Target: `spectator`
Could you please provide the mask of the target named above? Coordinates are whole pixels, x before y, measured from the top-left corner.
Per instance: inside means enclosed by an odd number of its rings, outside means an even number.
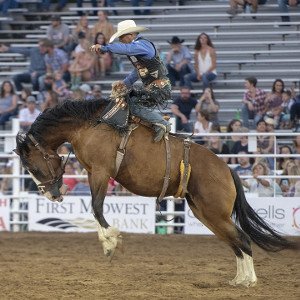
[[[94,85],[92,91],[92,95],[91,99],[100,99],[102,96],[102,90],[100,85]]]
[[[217,77],[216,64],[216,53],[213,45],[209,36],[205,33],[201,33],[198,37],[194,48],[195,50],[195,72],[190,74],[186,74],[184,78],[185,85],[192,88],[191,82],[197,82],[202,81],[204,89],[210,86],[210,82]]]
[[[290,178],[290,187],[287,193],[282,195],[288,197],[299,197],[300,195],[300,178]],[[296,166],[293,166],[289,169],[288,174],[290,176],[300,176],[300,166],[294,165]]]
[[[216,154],[230,154],[228,147],[223,141],[220,136],[210,136],[208,139],[208,149],[209,149]],[[221,159],[226,163],[228,163],[229,159],[229,157],[223,157],[219,158]],[[211,131],[211,133],[218,133],[218,131]]]
[[[46,72],[48,73],[52,73],[57,70],[61,71],[63,75],[63,79],[68,83],[70,81],[69,77],[70,77],[68,69],[69,67],[68,57],[66,52],[60,49],[56,48],[54,48],[54,43],[50,40],[46,39],[43,41],[43,45],[47,48],[45,58],[46,68]]]
[[[279,158],[276,164],[276,170],[284,170],[286,166],[287,162],[290,162],[288,161],[293,160],[292,158],[287,156],[288,157],[279,157]],[[280,147],[279,155],[280,154],[284,154],[286,155],[293,154],[293,148],[288,145],[284,145]]]
[[[106,73],[110,70],[112,62],[113,54],[109,52],[101,52],[103,53],[99,53],[97,56],[95,67],[95,77],[100,79],[105,77]],[[94,44],[98,44],[101,45],[106,46],[105,37],[102,32],[98,32],[95,37],[95,39]]]
[[[95,7],[93,8],[100,6],[98,7],[103,7],[104,5],[105,0],[100,0],[99,5],[97,0],[91,0],[92,7]],[[82,7],[82,4],[83,0],[77,0],[77,7]],[[77,14],[80,16],[84,15],[83,14],[83,12],[81,11],[77,11]],[[95,15],[97,14],[97,10],[94,10],[93,13]]]
[[[75,59],[78,53],[79,54],[81,52],[85,51],[84,47],[84,43],[85,43],[87,39],[86,40],[86,36],[84,32],[79,32],[78,35],[78,43],[74,49],[71,55],[72,59]]]
[[[291,108],[296,101],[296,97],[294,91],[292,92],[289,90],[282,92],[282,102],[281,107],[282,105],[282,110],[279,121],[280,122],[279,127],[281,129],[290,129],[291,127],[291,121],[290,123],[291,116],[290,114]]]
[[[193,124],[189,121],[191,113],[193,108],[198,112],[200,108],[200,104],[195,98],[191,97],[190,88],[188,87],[181,87],[181,91],[180,96],[177,97],[173,102],[171,106],[171,111],[176,117],[176,131],[177,131],[193,132]]]
[[[73,178],[67,178],[64,176],[63,181],[63,183],[67,185],[69,189],[69,191],[72,191],[75,186],[78,182],[77,183],[77,179]],[[65,166],[65,174],[63,175],[72,175],[76,175],[73,167],[72,163],[67,163]]]
[[[229,123],[227,127],[227,132],[230,133],[235,133],[242,127],[242,123],[241,121],[236,119],[232,119]],[[233,145],[236,141],[240,140],[240,137],[236,135],[231,135],[233,136],[226,136],[226,143],[228,147],[230,152],[231,152]]]
[[[265,104],[266,94],[262,89],[256,88],[257,83],[257,79],[254,77],[249,77],[245,79],[245,88],[248,90],[244,93],[243,100],[242,112],[243,124],[244,126],[249,128],[249,119],[253,119],[254,123],[253,128],[257,122],[264,116],[267,110],[267,108]]]
[[[43,82],[41,85],[42,89],[40,91],[37,96],[37,104],[40,105],[40,104],[45,102],[46,100],[46,96],[48,91],[52,91],[53,82],[54,82],[53,74],[51,73],[46,73],[45,77],[44,75],[43,78]]]
[[[272,179],[268,178],[259,178],[259,176],[264,176],[269,175],[269,170],[265,164],[261,162],[259,162],[254,164],[252,168],[252,172],[253,178],[248,179],[244,180],[241,179],[243,185],[248,189],[250,193],[258,193],[259,198],[260,197],[272,197],[274,194],[274,184]]]
[[[41,103],[40,102],[40,107],[41,111],[43,111],[47,108],[51,108],[55,107],[58,103],[58,99],[57,94],[53,91],[48,91],[46,94],[45,102]]]
[[[260,151],[261,154],[274,154],[274,136],[261,135],[257,135],[257,146]],[[256,131],[258,133],[264,133],[268,132],[267,129],[267,124],[265,120],[262,119],[257,122]],[[271,120],[268,120],[268,122],[271,122]]]
[[[30,64],[28,72],[18,74],[13,76],[13,80],[15,84],[17,90],[20,91],[23,89],[22,83],[32,83],[33,90],[38,91],[39,89],[39,77],[46,73],[46,67],[44,59],[47,50],[43,43],[44,39],[40,39],[37,47],[28,48],[8,47],[2,44],[0,47],[0,52],[18,53],[30,57]]]
[[[296,164],[300,166],[300,135],[298,135],[294,137],[293,144],[293,154],[298,154],[299,156],[295,158],[296,162]]]
[[[68,194],[68,195],[87,196],[91,194],[91,192],[88,178],[84,178],[82,179],[78,179],[78,182],[74,187]],[[82,170],[81,175],[86,175],[88,174],[86,170]]]
[[[210,120],[213,124],[218,125],[219,123],[218,117],[218,113],[220,105],[219,103],[215,98],[212,88],[208,87],[203,90],[203,93],[199,100],[200,106],[200,110],[206,110],[209,112],[209,116]]]
[[[171,86],[176,86],[176,80],[179,80],[180,86],[184,86],[184,76],[192,72],[193,68],[191,62],[191,54],[188,48],[182,44],[185,40],[180,40],[177,36],[173,36],[172,40],[167,42],[171,45],[171,49],[166,58],[168,72],[169,72],[168,76],[171,82]]]
[[[280,114],[282,110],[282,97],[284,90],[284,82],[280,79],[276,79],[273,84],[272,89],[272,91],[267,94],[265,100],[265,105],[267,109],[267,115],[270,117],[274,118],[275,126],[276,128],[279,123],[280,115]]]
[[[0,106],[0,126],[4,126],[6,121],[8,121],[11,116],[15,116],[17,114],[18,98],[17,94],[15,93],[14,88],[11,82],[9,81],[3,81],[2,85],[1,85]]]
[[[91,89],[90,85],[85,83],[86,84],[82,84],[79,88],[83,93],[83,99],[88,100],[90,100],[92,98]]]
[[[239,176],[247,176],[252,174],[251,169],[252,171],[252,166],[253,166],[250,162],[250,158],[245,156],[239,156],[241,157],[237,157],[237,161],[239,165],[238,166],[234,168],[234,172],[235,170]],[[246,154],[248,153],[244,151],[240,151],[236,154],[241,155]]]
[[[18,1],[12,0],[1,0],[0,3],[0,16],[6,17],[7,15],[8,17],[8,9],[12,9],[19,8],[19,4]]]
[[[20,104],[22,105],[17,108],[21,109],[27,107],[26,103],[27,97],[32,95],[31,89],[25,88],[23,89],[22,89],[20,98],[22,104]]]
[[[94,67],[96,60],[96,55],[90,51],[89,52],[89,48],[91,45],[88,40],[85,40],[83,44],[84,50],[77,55],[69,68],[69,71],[71,75],[71,89],[77,89],[80,85],[81,81],[88,81],[92,79],[94,75]]]
[[[62,79],[62,73],[58,70],[54,72],[54,81],[52,86],[52,90],[56,93],[59,101],[62,101],[66,99],[69,95],[69,91],[67,90],[67,86],[66,82]]]
[[[194,129],[194,133],[208,133],[211,131],[212,123],[209,118],[209,112],[205,110],[201,110],[197,112],[197,120],[195,123]]]
[[[276,181],[279,185],[282,191],[283,195],[285,195],[288,191],[290,187],[290,179],[288,178],[279,178],[281,179],[276,179]],[[289,175],[289,170],[291,167],[296,165],[295,160],[291,159],[288,159],[290,160],[286,161],[282,172],[280,176]]]
[[[266,0],[230,0],[230,8],[231,9],[227,10],[227,13],[233,16],[235,16],[238,12],[238,5],[244,6],[243,7],[243,9],[246,13],[247,11],[247,7],[249,8],[249,12],[254,13],[256,13],[257,12],[258,4],[264,4],[268,1]]]
[[[66,51],[69,49],[65,46],[69,43],[70,39],[69,30],[70,32],[68,25],[65,24],[61,22],[61,17],[58,15],[53,15],[51,18],[51,25],[48,26],[46,32],[47,39],[51,40],[53,43],[55,48],[59,48],[64,50]]]
[[[298,94],[296,103],[294,103],[291,107],[290,116],[291,126],[291,130],[292,128],[294,132],[296,132],[298,131],[300,116],[300,94],[299,96]]]
[[[115,32],[113,25],[113,24],[108,21],[107,12],[105,11],[99,10],[97,14],[98,18],[98,22],[94,24],[93,31],[93,36],[95,37],[98,32],[102,32],[105,37],[105,41],[107,44],[111,37]]]
[[[41,112],[41,111],[36,108],[36,100],[34,96],[28,96],[26,102],[27,107],[21,109],[19,113],[19,117],[20,127],[24,130],[28,131],[31,125],[35,120]]]
[[[144,11],[139,10],[135,10],[132,12],[136,15],[148,15],[150,14],[150,10],[149,9],[145,9]],[[132,6],[134,7],[138,7],[139,5],[140,0],[130,0]],[[152,6],[152,5],[154,1],[155,0],[146,0],[146,2],[144,6]]]
[[[288,7],[286,6],[298,6],[296,5],[300,4],[300,0],[278,0],[278,5],[280,13],[288,13]],[[286,15],[282,15],[284,16],[281,16],[282,22],[288,22],[290,21],[290,17]]]
[[[248,148],[248,136],[244,135],[241,134],[240,139],[236,141],[233,145],[231,152],[233,154],[237,154],[241,151],[244,151],[245,153],[249,153]],[[241,127],[239,130],[238,128],[236,132],[244,133],[248,133],[249,131],[250,130],[246,127]],[[234,164],[235,164],[237,160],[235,159],[237,158],[233,157],[231,159],[231,163]]]
[[[74,90],[72,90],[72,92],[71,96],[72,100],[84,100],[86,95],[86,93],[78,88]]]

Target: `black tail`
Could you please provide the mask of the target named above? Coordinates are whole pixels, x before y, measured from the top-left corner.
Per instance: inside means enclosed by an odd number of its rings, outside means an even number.
[[[233,210],[233,214],[237,222],[245,233],[247,233],[253,242],[266,251],[275,252],[285,249],[295,249],[299,247],[298,245],[289,241],[284,238],[277,232],[270,227],[251,207],[246,200],[242,184],[240,179],[236,172],[230,169],[235,185],[237,194]]]

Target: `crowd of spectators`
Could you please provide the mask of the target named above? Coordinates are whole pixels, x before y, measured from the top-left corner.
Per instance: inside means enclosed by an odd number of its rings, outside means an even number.
[[[194,48],[194,63],[192,63],[192,55],[189,48],[184,45],[184,39],[174,36],[168,40],[171,49],[165,56],[160,52],[168,70],[173,89],[180,89],[180,96],[172,98],[171,114],[176,117],[176,132],[195,133],[195,142],[207,147],[216,154],[232,154],[233,158],[221,157],[225,162],[234,166],[239,175],[254,177],[243,181],[245,189],[265,196],[273,194],[286,196],[297,195],[299,191],[300,180],[281,180],[277,183],[272,179],[262,179],[258,176],[271,174],[278,171],[285,175],[299,174],[300,159],[288,158],[284,160],[271,158],[261,161],[234,155],[283,153],[288,154],[300,153],[300,138],[293,139],[293,145],[285,145],[279,149],[272,136],[258,135],[256,141],[257,147],[256,151],[248,151],[248,136],[243,134],[254,130],[258,133],[275,132],[280,129],[289,129],[296,128],[300,117],[300,95],[296,95],[294,88],[286,89],[283,79],[275,79],[269,93],[257,87],[259,83],[256,77],[245,77],[245,94],[241,96],[242,118],[230,120],[225,131],[234,134],[223,139],[219,136],[201,137],[202,133],[217,133],[222,131],[219,121],[220,102],[214,96],[213,83],[217,78],[217,53],[209,35],[203,32],[196,37]],[[98,18],[97,22],[91,27],[85,14],[79,11],[80,18],[73,32],[61,19],[59,15],[53,15],[49,26],[46,31],[46,38],[40,39],[37,46],[29,49],[12,47],[5,45],[0,45],[0,52],[20,53],[29,57],[30,61],[28,72],[15,75],[12,80],[3,82],[1,86],[0,113],[0,125],[4,125],[11,116],[19,116],[21,129],[27,130],[38,115],[47,108],[53,107],[67,99],[96,99],[101,97],[101,85],[95,85],[92,89],[87,81],[104,79],[112,70],[112,65],[118,59],[107,52],[97,56],[88,50],[92,44],[106,45],[115,31],[106,11],[94,11]],[[259,5],[267,1],[249,0],[231,0],[229,13],[233,15],[238,14],[238,6],[250,7],[252,13],[256,12]],[[88,180],[65,179],[68,183],[70,194],[88,193]],[[66,164],[66,174],[87,174],[81,167],[74,169],[74,163]],[[109,181],[109,194],[119,194],[123,189],[114,181]],[[279,6],[281,12],[286,12],[286,5],[298,5],[299,1],[280,1]],[[200,96],[193,93],[193,83],[204,89]],[[60,11],[66,6],[66,1],[60,0],[55,10]],[[43,9],[48,12],[51,0],[41,2]],[[150,10],[133,9],[135,14],[149,14]],[[93,7],[106,5],[103,2],[91,1]],[[32,90],[23,87],[23,83],[31,83]],[[107,1],[107,5],[113,7],[115,0]],[[21,94],[20,100],[14,90],[14,86]],[[150,7],[154,0],[149,0],[145,5]],[[138,1],[131,1],[132,6],[138,6]],[[196,115],[196,123],[192,118],[193,109]],[[82,1],[77,1],[78,8],[82,6]],[[36,96],[32,95],[32,91],[39,92]]]

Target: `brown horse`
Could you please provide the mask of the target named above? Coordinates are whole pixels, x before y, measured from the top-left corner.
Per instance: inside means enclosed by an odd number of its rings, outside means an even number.
[[[52,201],[61,201],[63,186],[62,182],[63,168],[61,160],[57,153],[57,149],[63,142],[70,142],[78,160],[87,171],[92,195],[92,207],[98,226],[98,233],[99,239],[102,243],[105,255],[111,258],[116,248],[122,248],[122,238],[118,229],[109,226],[103,215],[103,204],[109,180],[114,171],[117,150],[120,145],[121,137],[119,132],[104,123],[98,123],[97,119],[102,111],[106,108],[108,102],[103,100],[92,101],[68,101],[61,105],[43,112],[32,125],[28,133],[18,133],[17,138],[17,148],[15,152],[19,154],[23,165],[30,173],[42,192]],[[237,275],[230,283],[234,285],[241,284],[247,286],[254,286],[257,280],[254,269],[252,257],[251,240],[266,251],[278,251],[283,249],[296,247],[273,231],[253,210],[246,201],[241,183],[237,174],[212,152],[197,144],[191,143],[190,154],[191,174],[187,189],[186,199],[195,216],[222,240],[232,248],[237,258]],[[126,147],[126,152],[118,173],[115,179],[130,191],[141,196],[159,196],[163,185],[166,165],[165,144],[163,140],[154,145],[153,140],[154,130],[145,126],[141,125],[132,132]],[[171,163],[170,182],[165,195],[169,196],[174,195],[177,191],[180,180],[179,166],[184,154],[183,139],[175,136],[169,136],[171,155]],[[233,213],[239,228],[230,218]]]

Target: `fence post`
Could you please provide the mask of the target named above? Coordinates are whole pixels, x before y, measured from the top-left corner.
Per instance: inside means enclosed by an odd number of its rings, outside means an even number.
[[[12,211],[12,218],[13,222],[17,222],[20,221],[20,214],[16,212],[20,209],[20,198],[18,197],[14,197],[20,194],[20,177],[19,179],[20,173],[20,160],[18,156],[17,155],[13,157],[13,175],[15,176],[13,179],[13,187],[12,189],[13,195],[11,207]],[[12,121],[12,133],[15,137],[16,136],[19,130],[19,119],[15,118]],[[19,224],[13,224],[12,228],[13,232],[20,231],[20,227],[21,228]],[[14,140],[14,147],[16,146],[16,142]]]
[[[174,222],[173,217],[174,219],[174,211],[175,207],[174,198],[171,199],[167,198],[167,212],[168,212],[167,216],[167,220],[170,220],[166,223],[168,224],[169,223],[173,224]],[[167,226],[167,234],[173,234],[174,232],[174,227],[172,226]]]

